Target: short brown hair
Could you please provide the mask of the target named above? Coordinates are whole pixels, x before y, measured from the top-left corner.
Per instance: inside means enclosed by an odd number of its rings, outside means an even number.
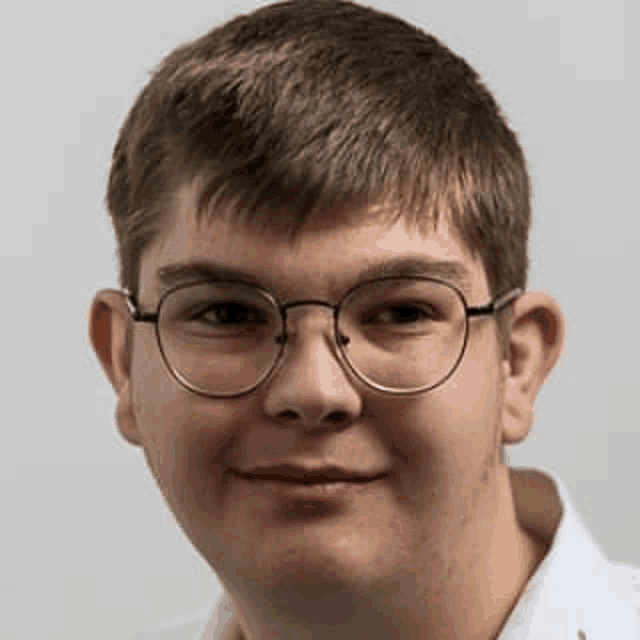
[[[470,66],[432,36],[390,14],[343,0],[292,0],[272,4],[233,19],[169,54],[156,68],[128,114],[115,145],[105,201],[117,235],[121,286],[138,295],[141,255],[165,231],[178,187],[197,178],[201,181],[196,220],[229,214],[234,222],[280,231],[293,241],[304,225],[336,212],[364,210],[381,222],[403,220],[425,231],[443,215],[473,254],[481,258],[493,296],[514,287],[525,288],[528,264],[527,243],[530,220],[530,184],[523,151],[492,95]]]

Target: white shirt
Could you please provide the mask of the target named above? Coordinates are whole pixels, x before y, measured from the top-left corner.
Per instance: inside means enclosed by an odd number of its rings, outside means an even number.
[[[535,572],[499,635],[498,640],[640,640],[640,568],[609,561],[576,512],[566,488],[552,471],[540,469],[511,468],[511,479],[518,518],[524,528],[530,530],[549,543],[547,554]],[[232,607],[227,595],[223,593],[213,610],[205,615],[195,615],[152,632],[134,635],[130,640],[230,640]]]

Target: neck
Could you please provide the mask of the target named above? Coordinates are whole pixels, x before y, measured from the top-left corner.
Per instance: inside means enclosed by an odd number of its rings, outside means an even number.
[[[458,604],[473,603],[462,616],[458,610],[457,621],[464,620],[464,628],[460,628],[457,637],[472,640],[493,640],[497,637],[526,589],[528,583],[546,554],[547,544],[522,528],[518,521],[509,475],[509,468],[505,466],[498,469],[497,484],[499,492],[498,507],[494,521],[493,534],[483,553],[477,556],[480,560],[468,574],[461,591],[462,597]],[[435,635],[426,637],[441,637]]]

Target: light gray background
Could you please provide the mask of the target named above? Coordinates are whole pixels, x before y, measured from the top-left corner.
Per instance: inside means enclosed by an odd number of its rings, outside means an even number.
[[[141,453],[120,439],[114,423],[115,396],[87,342],[87,317],[91,297],[98,288],[117,286],[114,236],[102,200],[116,133],[149,71],[171,49],[235,15],[267,3],[248,0],[221,3],[199,0],[177,2],[41,2],[14,5],[0,20],[2,88],[2,232],[0,238],[2,285],[2,445],[0,449],[0,490],[2,546],[0,553],[0,638],[113,639],[185,611],[208,608],[218,594],[218,583],[174,522],[147,470]],[[640,393],[638,273],[639,269],[638,164],[638,6],[637,0],[485,0],[369,1],[419,25],[465,57],[488,82],[517,130],[529,160],[535,193],[529,288],[549,291],[564,308],[568,324],[566,352],[538,399],[535,426],[527,443],[509,450],[513,465],[542,465],[560,473],[592,533],[614,560],[640,565],[640,507],[638,503],[640,431],[636,405]]]

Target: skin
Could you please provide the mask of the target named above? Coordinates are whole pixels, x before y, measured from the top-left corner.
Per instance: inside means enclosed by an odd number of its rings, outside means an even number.
[[[534,398],[560,356],[564,338],[564,319],[558,304],[547,294],[527,292],[514,303],[509,360],[502,360],[492,316],[472,318],[466,353],[454,375],[437,389],[412,397],[381,396],[343,370],[333,351],[331,310],[314,305],[290,309],[288,319],[291,341],[285,364],[255,392],[240,398],[215,399],[198,396],[178,384],[163,365],[152,324],[130,322],[124,297],[112,289],[97,293],[90,308],[89,331],[91,343],[117,395],[117,425],[124,439],[141,448],[166,500],[184,531],[217,575],[234,602],[236,616],[228,638],[321,640],[495,639],[546,551],[545,544],[522,528],[516,517],[508,467],[500,462],[499,445],[521,442],[531,429]],[[187,185],[180,190],[166,235],[142,256],[140,306],[144,312],[155,312],[159,299],[156,268],[189,257],[208,258],[254,272],[282,303],[309,298],[338,302],[361,263],[393,255],[421,255],[462,262],[472,275],[466,302],[472,307],[491,300],[484,268],[443,224],[425,237],[400,223],[385,226],[365,220],[354,228],[338,223],[306,231],[295,246],[273,235],[237,228],[221,220],[198,229],[193,220],[193,190]],[[363,469],[390,470],[395,475],[362,493],[307,516],[288,517],[282,500],[226,479],[225,465],[244,467],[297,457],[313,460],[334,460]],[[125,349],[126,331],[132,331],[133,347],[130,358]]]

